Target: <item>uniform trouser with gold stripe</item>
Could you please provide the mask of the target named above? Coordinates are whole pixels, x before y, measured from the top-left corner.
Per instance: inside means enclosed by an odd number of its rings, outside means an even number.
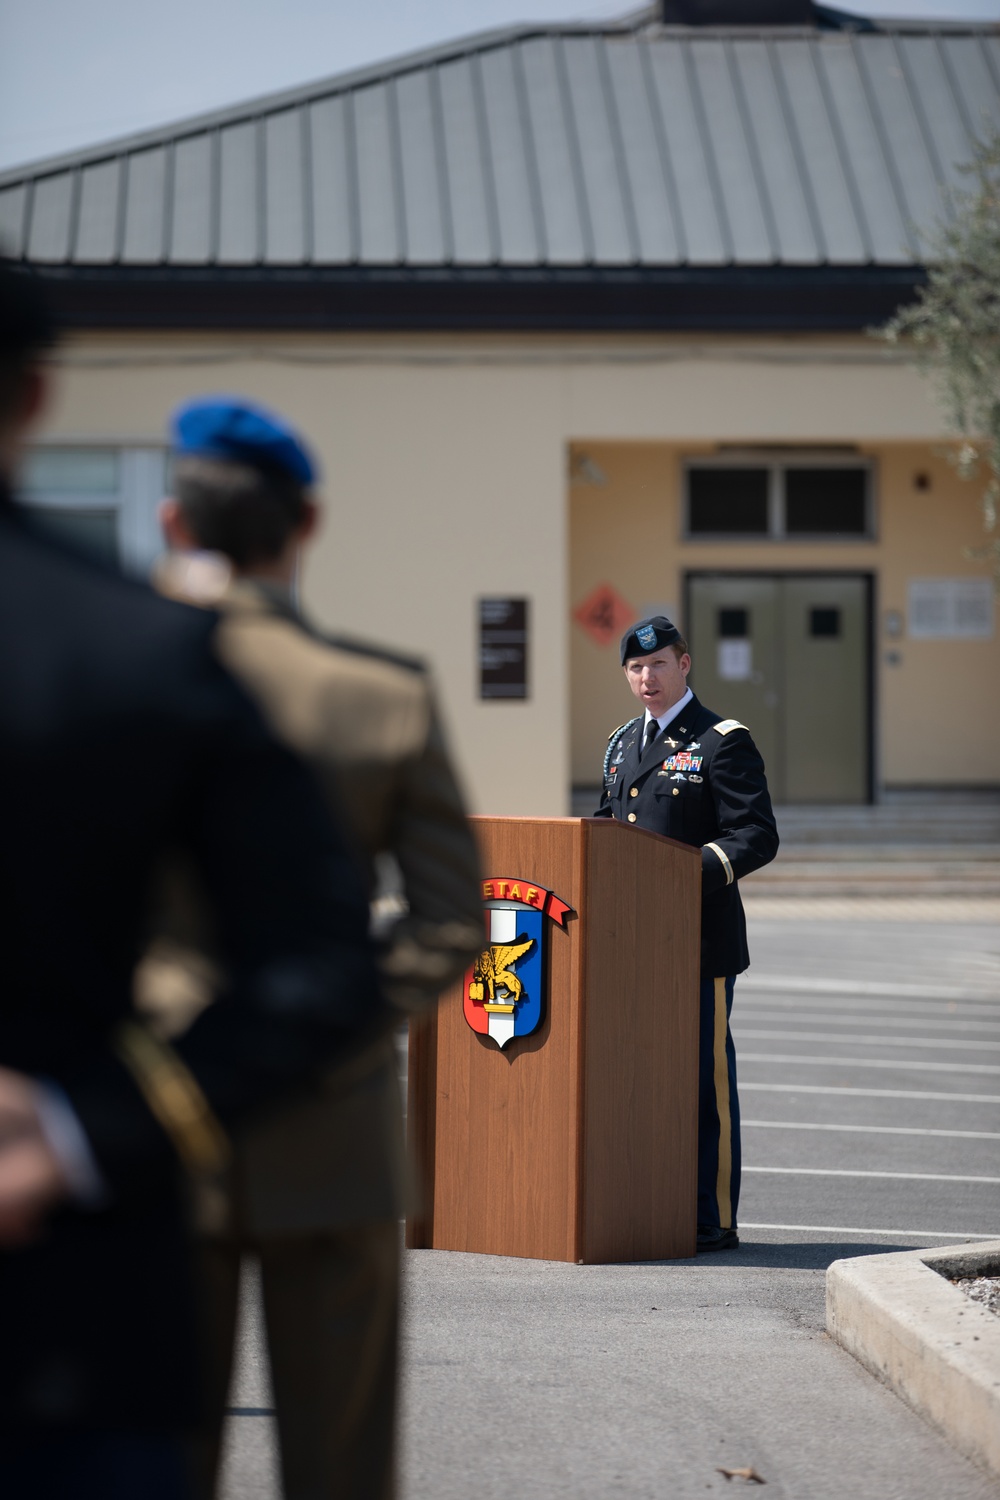
[[[735,1048],[729,1026],[735,976],[703,979],[700,985],[699,1114],[698,1141],[698,1206],[697,1221],[700,1226],[729,1228],[736,1226],[741,1171],[740,1122],[737,1088]]]
[[[209,1384],[214,1417],[201,1452],[202,1495],[212,1494],[232,1354],[242,1250],[257,1251],[259,1261],[286,1500],[390,1500],[394,1492],[395,1422],[400,1248],[398,1222],[390,1221],[336,1231],[262,1238],[258,1242],[205,1241],[201,1248],[210,1365]]]

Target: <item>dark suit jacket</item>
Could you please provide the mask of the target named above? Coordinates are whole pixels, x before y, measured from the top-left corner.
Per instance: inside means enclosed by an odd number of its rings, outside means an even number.
[[[603,792],[597,816],[610,816],[702,849],[702,977],[718,977],[741,973],[749,964],[745,918],[737,883],[740,877],[768,863],[777,851],[778,837],[761,757],[746,728],[703,707],[695,696],[643,754],[644,715],[631,721],[612,734],[605,759]]]
[[[168,848],[180,848],[208,891],[231,988],[174,1046],[223,1126],[286,1092],[338,1056],[380,1009],[361,881],[306,770],[272,740],[245,696],[214,659],[215,616],[162,600],[33,536],[5,496],[0,501],[0,928],[4,984],[0,1020],[0,1065],[47,1077],[63,1087],[83,1125],[110,1194],[103,1211],[60,1210],[39,1245],[0,1255],[0,1425],[174,1424],[195,1411],[190,1306],[184,1276],[174,1141],[153,1116],[115,1041],[131,1010],[132,972],[145,940],[143,926],[153,868]]]

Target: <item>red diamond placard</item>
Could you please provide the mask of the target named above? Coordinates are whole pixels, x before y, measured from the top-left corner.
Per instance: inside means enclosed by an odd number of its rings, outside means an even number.
[[[633,608],[610,584],[600,584],[573,610],[573,618],[599,647],[606,648],[619,639],[626,629],[637,617]]]

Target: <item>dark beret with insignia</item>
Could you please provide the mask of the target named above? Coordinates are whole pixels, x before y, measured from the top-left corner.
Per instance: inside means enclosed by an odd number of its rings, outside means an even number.
[[[682,638],[680,632],[666,616],[657,615],[642,620],[635,625],[622,637],[620,646],[622,666],[630,658],[649,654],[679,642]]]

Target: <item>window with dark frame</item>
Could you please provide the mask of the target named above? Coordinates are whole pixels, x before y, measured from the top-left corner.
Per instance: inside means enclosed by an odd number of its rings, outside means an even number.
[[[689,530],[692,534],[767,535],[769,474],[767,468],[699,467],[688,471],[688,500]]]
[[[693,463],[686,469],[686,535],[692,538],[720,536],[735,538],[818,538],[869,537],[872,533],[870,498],[871,470],[866,464],[808,463],[791,460],[759,465]]]

